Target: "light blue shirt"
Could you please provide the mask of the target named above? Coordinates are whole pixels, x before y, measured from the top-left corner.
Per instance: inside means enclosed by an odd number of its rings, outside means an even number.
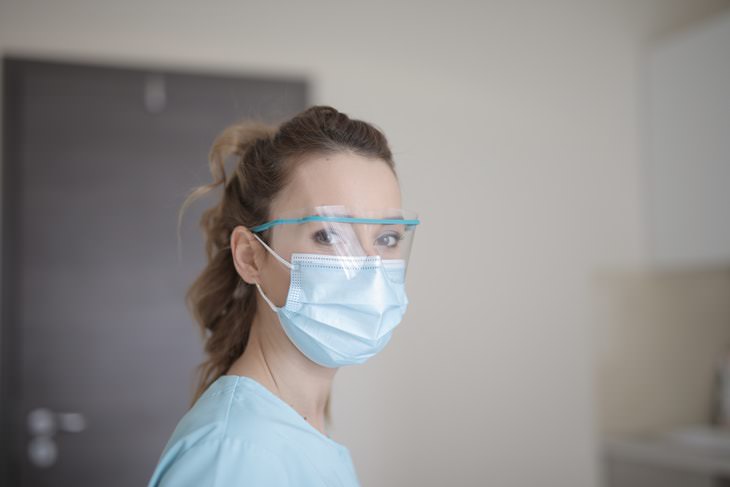
[[[223,375],[210,385],[193,406],[180,420],[165,447],[147,487],[255,487],[300,486],[304,487],[327,486],[355,487],[359,484],[349,450],[322,433],[311,425],[289,405],[254,379],[245,376]]]

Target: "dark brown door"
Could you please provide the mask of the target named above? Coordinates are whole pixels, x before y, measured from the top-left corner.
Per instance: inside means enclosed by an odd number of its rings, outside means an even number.
[[[218,192],[188,208],[182,229],[182,253],[178,254],[177,211],[188,191],[195,185],[211,182],[206,160],[213,137],[228,124],[245,116],[275,123],[307,106],[307,84],[304,80],[228,76],[8,58],[4,59],[4,109],[2,315],[1,359],[2,387],[2,486],[120,486],[145,485],[173,428],[187,408],[191,395],[193,369],[203,357],[200,336],[184,305],[184,292],[204,263],[202,240],[196,219],[219,196]]]

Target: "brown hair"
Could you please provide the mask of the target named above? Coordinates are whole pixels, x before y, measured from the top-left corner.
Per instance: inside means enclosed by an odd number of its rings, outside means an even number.
[[[214,182],[193,189],[183,203],[179,213],[178,227],[188,203],[219,186],[224,186],[221,202],[203,213],[200,223],[205,235],[207,264],[185,294],[186,304],[200,327],[207,357],[197,368],[197,384],[191,403],[191,407],[215,379],[225,374],[236,359],[244,352],[256,309],[254,286],[242,280],[235,269],[230,246],[230,234],[235,227],[241,225],[249,228],[268,221],[271,202],[286,185],[294,168],[304,156],[342,152],[351,152],[365,157],[381,159],[396,172],[386,137],[380,130],[367,122],[353,119],[329,106],[312,106],[277,127],[258,121],[241,121],[224,129],[213,142],[209,155],[209,163]],[[224,167],[226,159],[235,155],[235,168],[231,177],[227,179]],[[325,409],[326,420],[330,419],[330,402],[328,397]],[[269,244],[269,236],[267,231],[260,236]]]

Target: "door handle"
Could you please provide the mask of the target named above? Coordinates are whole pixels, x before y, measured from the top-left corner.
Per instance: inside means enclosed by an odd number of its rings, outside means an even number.
[[[54,438],[58,432],[71,433],[79,433],[85,430],[87,425],[86,419],[83,414],[75,412],[58,413],[43,407],[34,409],[28,413],[26,423],[28,432],[31,437],[28,447],[28,454],[31,464],[40,468],[47,468],[56,463],[58,456],[58,448]]]

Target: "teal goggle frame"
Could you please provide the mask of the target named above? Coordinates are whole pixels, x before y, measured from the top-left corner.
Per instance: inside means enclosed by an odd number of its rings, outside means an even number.
[[[315,221],[332,222],[370,224],[394,224],[405,225],[405,230],[408,231],[412,229],[421,222],[418,218],[412,219],[385,219],[367,218],[347,217],[315,215],[311,215],[307,217],[283,219],[276,219],[250,228],[250,231],[257,233],[262,232],[276,225],[285,224],[296,224]]]

